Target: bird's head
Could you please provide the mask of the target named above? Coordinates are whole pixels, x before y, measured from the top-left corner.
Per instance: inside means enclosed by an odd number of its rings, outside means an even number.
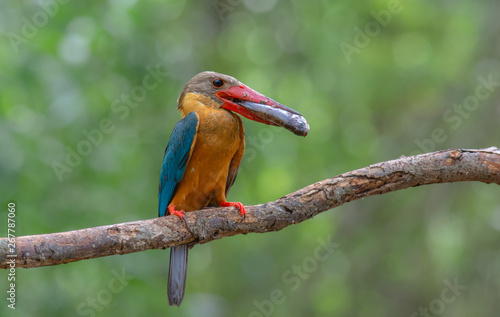
[[[198,74],[188,81],[181,94],[178,100],[178,107],[182,108],[185,97],[192,93],[200,97],[198,100],[206,106],[224,109],[235,112],[249,119],[270,125],[280,126],[285,128],[298,135],[305,136],[309,131],[309,126],[306,120],[300,113],[277,102],[265,96],[243,84],[236,79],[230,76],[210,71],[206,71]]]

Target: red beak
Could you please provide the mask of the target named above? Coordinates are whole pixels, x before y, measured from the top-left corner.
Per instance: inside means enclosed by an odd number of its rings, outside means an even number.
[[[238,86],[233,86],[227,89],[214,93],[223,103],[222,108],[233,111],[249,119],[270,125],[281,126],[298,135],[306,136],[309,131],[309,126],[306,120],[300,113],[273,100],[242,84]]]

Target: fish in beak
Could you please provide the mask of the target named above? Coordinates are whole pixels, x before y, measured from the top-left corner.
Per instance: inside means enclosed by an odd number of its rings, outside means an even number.
[[[224,90],[219,90],[214,95],[223,102],[222,108],[235,112],[249,119],[270,125],[279,126],[284,128],[300,136],[306,136],[309,131],[309,126],[305,118],[298,112],[275,101],[265,96],[243,84],[239,83],[238,85],[232,86]]]

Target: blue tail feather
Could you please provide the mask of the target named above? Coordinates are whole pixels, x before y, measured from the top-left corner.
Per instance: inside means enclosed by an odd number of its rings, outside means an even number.
[[[172,247],[170,254],[170,262],[167,293],[168,297],[169,305],[175,305],[180,306],[183,300],[185,291],[186,279],[187,268],[188,254],[188,245],[182,245],[180,246]]]

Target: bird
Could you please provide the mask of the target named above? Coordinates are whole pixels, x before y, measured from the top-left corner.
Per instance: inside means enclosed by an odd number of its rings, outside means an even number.
[[[300,113],[273,100],[250,88],[231,76],[211,71],[205,71],[196,75],[189,80],[183,89],[177,101],[177,107],[183,118],[176,123],[166,146],[160,174],[158,216],[176,215],[186,223],[184,213],[210,207],[235,207],[244,222],[246,211],[242,202],[227,202],[226,197],[236,178],[245,149],[245,140],[243,123],[239,115],[261,123],[283,127],[300,136],[306,136],[309,131],[309,126],[306,120]],[[169,305],[180,306],[184,297],[186,280],[189,245],[171,246],[167,291]]]

